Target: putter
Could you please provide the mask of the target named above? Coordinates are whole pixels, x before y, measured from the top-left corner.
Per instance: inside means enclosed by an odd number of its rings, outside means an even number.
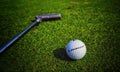
[[[21,37],[33,27],[39,23],[43,21],[56,20],[61,18],[61,14],[45,14],[41,15],[38,15],[34,18],[36,18],[33,23],[21,32],[18,34],[4,45],[0,48],[0,53],[1,53],[5,50],[17,40]]]

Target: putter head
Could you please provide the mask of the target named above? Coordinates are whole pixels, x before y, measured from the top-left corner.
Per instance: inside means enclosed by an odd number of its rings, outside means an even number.
[[[52,20],[61,19],[61,14],[45,14],[41,15],[37,15],[36,18],[37,19],[41,19],[41,21],[48,21]]]

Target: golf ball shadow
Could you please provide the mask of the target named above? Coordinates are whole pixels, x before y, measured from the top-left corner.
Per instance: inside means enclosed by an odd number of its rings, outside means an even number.
[[[73,59],[69,58],[66,52],[65,48],[59,48],[53,51],[55,57],[61,60],[70,61],[75,61]]]

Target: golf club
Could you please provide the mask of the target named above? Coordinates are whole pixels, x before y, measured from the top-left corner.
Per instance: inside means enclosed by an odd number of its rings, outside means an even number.
[[[21,37],[33,27],[39,23],[43,21],[46,21],[60,19],[61,18],[61,14],[45,14],[41,15],[37,15],[35,21],[29,26],[28,27],[18,34],[4,45],[0,48],[0,53],[1,53],[5,50],[12,44]]]

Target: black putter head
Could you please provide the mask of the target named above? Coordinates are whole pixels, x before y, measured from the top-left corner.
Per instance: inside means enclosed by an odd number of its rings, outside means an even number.
[[[48,21],[52,20],[61,19],[61,14],[45,14],[41,15],[37,15],[36,18],[37,19],[41,19],[41,21]]]

